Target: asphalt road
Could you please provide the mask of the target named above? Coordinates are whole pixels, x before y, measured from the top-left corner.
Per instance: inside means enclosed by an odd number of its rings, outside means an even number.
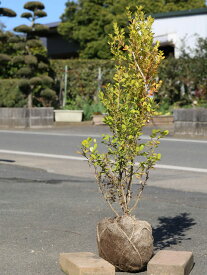
[[[40,169],[1,164],[0,170],[0,275],[63,275],[58,264],[59,253],[86,251],[97,253],[96,244],[96,225],[102,218],[111,216],[111,212],[98,192],[97,187],[91,178],[84,178],[52,174]],[[152,224],[155,248],[155,252],[160,249],[188,250],[193,252],[195,259],[195,265],[191,275],[202,275],[207,274],[207,255],[206,234],[207,222],[206,218],[207,202],[207,194],[194,193],[151,187],[147,187],[139,207],[135,212],[137,218],[146,220]],[[116,272],[117,275],[129,274]],[[146,275],[146,271],[140,273]]]
[[[49,154],[53,154],[67,156],[80,157],[77,153],[80,147],[81,141],[88,136],[94,136],[99,140],[100,136],[100,132],[107,132],[107,127],[95,127],[88,127],[80,129],[70,128],[65,130],[55,129],[48,131],[12,131],[0,130],[0,150],[5,150]],[[158,151],[162,154],[162,158],[159,164],[162,165],[167,165],[185,167],[207,169],[207,140],[192,140],[169,138],[162,139],[162,140]]]

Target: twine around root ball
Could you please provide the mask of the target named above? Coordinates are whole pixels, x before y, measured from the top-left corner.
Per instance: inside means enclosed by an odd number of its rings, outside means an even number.
[[[127,215],[115,219],[109,218],[105,218],[98,224],[97,229],[97,240],[99,252],[100,257],[104,258],[106,260],[116,267],[116,269],[127,272],[128,271],[140,271],[145,267],[152,256],[153,252],[153,246],[152,229],[149,223],[145,221],[138,220],[133,217]]]

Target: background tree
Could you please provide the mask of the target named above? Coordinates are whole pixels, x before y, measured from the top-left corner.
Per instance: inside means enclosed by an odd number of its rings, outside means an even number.
[[[144,7],[145,12],[150,14],[163,12],[167,12],[183,10],[194,9],[198,8],[202,8],[206,6],[205,1],[205,0],[160,0],[152,1],[154,0],[137,0],[136,2]]]
[[[20,38],[17,37],[17,36],[10,32],[8,32],[0,31],[0,78],[5,79],[5,78],[9,78],[14,76],[14,73],[12,59],[17,53],[17,50],[13,42],[18,40],[19,42]]]
[[[56,98],[56,92],[52,88],[54,84],[51,77],[53,72],[51,68],[50,63],[47,57],[47,53],[46,49],[43,45],[39,37],[44,35],[48,31],[48,27],[42,24],[36,23],[36,19],[37,20],[43,17],[47,16],[43,3],[36,1],[32,1],[25,3],[24,8],[27,12],[22,13],[21,17],[28,19],[32,23],[29,25],[21,25],[14,28],[14,31],[24,33],[24,37],[15,44],[16,49],[18,50],[18,54],[13,60],[14,67],[17,67],[16,75],[21,78],[24,78],[20,85],[21,90],[28,98],[28,107],[37,106],[50,106]]]
[[[121,0],[117,1],[109,0],[81,0],[77,1],[68,1],[63,15],[61,16],[62,22],[59,26],[58,31],[67,39],[76,41],[79,46],[79,54],[81,58],[95,58],[106,59],[112,57],[107,42],[109,33],[113,32],[113,22],[117,21],[119,25],[123,27],[127,21],[124,11],[127,6],[131,6],[131,10],[134,11],[137,5],[142,5],[145,12],[149,14],[163,12],[200,8],[205,7],[205,0],[155,0]]]
[[[8,8],[0,7],[0,16],[15,17],[16,17],[16,14],[14,10],[13,12],[13,10]],[[0,3],[1,5],[1,0]]]
[[[0,75],[4,77],[7,73],[8,71],[8,66],[10,59],[11,61],[10,55],[12,50],[10,46],[9,41],[10,37],[14,35],[13,34],[9,32],[4,32],[4,25],[1,21],[0,23],[0,66]],[[16,13],[12,10],[8,8],[0,7],[0,17],[4,16],[11,17],[15,17],[16,15]],[[0,3],[1,5],[1,0]]]

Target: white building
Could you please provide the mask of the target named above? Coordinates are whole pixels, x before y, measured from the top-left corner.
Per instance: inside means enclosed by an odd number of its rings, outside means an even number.
[[[207,8],[203,8],[201,9],[197,9],[182,11],[163,13],[152,15],[155,19],[153,26],[153,31],[155,35],[155,41],[160,41],[160,47],[164,52],[166,56],[170,54],[176,56],[174,57],[179,57],[182,47],[194,49],[196,47],[197,37],[207,38]]]
[[[203,8],[201,9],[197,9],[182,11],[164,13],[154,14],[155,21],[153,25],[153,31],[155,34],[155,41],[160,41],[161,48],[164,52],[165,56],[172,55],[176,57],[179,57],[184,40],[185,44],[185,48],[191,47],[193,49],[196,45],[197,37],[207,38],[207,8]],[[46,40],[44,41],[46,46],[48,49],[49,56],[53,58],[64,58],[77,57],[78,45],[71,41],[67,41],[63,39],[57,31],[57,27],[60,22],[55,22],[53,23],[47,24],[50,29],[49,33]]]

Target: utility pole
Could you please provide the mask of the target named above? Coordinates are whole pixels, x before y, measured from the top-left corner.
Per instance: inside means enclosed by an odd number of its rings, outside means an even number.
[[[98,98],[98,93],[100,92],[102,85],[102,72],[101,67],[98,67],[98,71],[97,84],[98,84],[97,87],[97,91],[94,96],[94,100],[97,104]]]

